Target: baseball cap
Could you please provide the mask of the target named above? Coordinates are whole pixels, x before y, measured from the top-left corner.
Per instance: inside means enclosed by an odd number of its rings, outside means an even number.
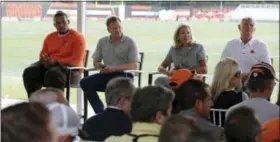
[[[275,76],[275,71],[273,67],[270,64],[263,62],[256,64],[252,67],[250,72],[249,79],[274,79],[278,81],[278,80]]]
[[[70,135],[72,136],[76,136],[79,134],[79,130],[78,129],[80,125],[79,118],[75,111],[69,106],[55,102],[53,103],[47,104],[47,107],[51,113],[51,117],[55,124],[57,130],[60,136]]]
[[[179,69],[175,71],[169,79],[169,84],[173,90],[174,89],[179,88],[182,84],[192,78],[193,74],[190,70],[186,69]]]

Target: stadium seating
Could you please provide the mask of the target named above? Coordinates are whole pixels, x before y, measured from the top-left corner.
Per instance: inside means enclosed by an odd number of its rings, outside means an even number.
[[[227,16],[231,18],[231,20],[238,21],[247,16],[251,17],[256,20],[259,21],[279,21],[279,5],[277,4],[240,4],[236,9],[234,12],[228,14]]]
[[[42,8],[41,4],[35,4],[27,3],[29,4],[13,3],[8,3],[6,9],[6,16],[9,17],[16,17],[20,19],[26,18],[24,19],[33,18],[40,18],[42,15]]]
[[[222,9],[217,8],[201,9],[197,8],[193,8],[192,11],[193,15],[192,13],[192,18],[190,19],[197,20],[204,20],[202,19],[210,21],[215,20],[222,20],[224,19],[224,15],[228,14],[229,13],[235,9],[224,8]]]

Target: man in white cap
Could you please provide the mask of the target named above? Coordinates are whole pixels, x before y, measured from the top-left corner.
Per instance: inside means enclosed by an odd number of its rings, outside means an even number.
[[[51,116],[55,124],[55,125],[60,137],[59,140],[59,142],[73,142],[78,135],[79,131],[79,128],[80,124],[78,115],[76,113],[71,107],[64,104],[56,103],[57,102],[53,103],[47,104],[47,107],[51,113]]]

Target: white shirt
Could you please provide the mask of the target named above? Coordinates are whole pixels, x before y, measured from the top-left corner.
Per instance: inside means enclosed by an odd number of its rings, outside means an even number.
[[[234,59],[238,62],[242,73],[249,73],[252,66],[256,64],[261,62],[265,62],[271,64],[270,56],[269,56],[266,44],[256,39],[251,39],[248,43],[244,44],[240,38],[238,39],[234,39],[228,42],[223,51],[222,54],[221,58],[230,57]]]
[[[265,122],[266,121],[271,120],[275,118],[279,117],[280,110],[279,106],[276,105],[271,103],[265,99],[261,98],[251,98],[247,100],[246,100],[231,107],[230,107],[226,113],[226,118],[230,112],[235,108],[243,106],[246,106],[252,108],[255,112],[256,115],[259,119],[261,123]]]

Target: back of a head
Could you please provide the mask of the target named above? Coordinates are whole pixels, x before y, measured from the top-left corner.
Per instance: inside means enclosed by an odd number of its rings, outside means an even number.
[[[23,103],[17,104],[6,108],[1,111],[1,141],[4,142],[52,142],[56,137],[52,134],[54,134],[49,126],[50,122],[50,115],[48,109],[43,105],[39,103],[32,102],[30,103],[25,102]]]
[[[105,92],[106,102],[109,107],[109,105],[116,106],[118,103],[119,99],[123,97],[126,98],[132,98],[134,94],[135,90],[135,87],[131,79],[122,77],[117,77],[119,78],[115,78],[109,81],[106,87]]]
[[[232,85],[231,82],[232,78],[236,75],[236,73],[240,72],[239,65],[237,61],[231,58],[225,58],[218,62],[218,63],[215,68],[215,69],[212,82],[211,85],[211,90],[214,100],[216,100],[221,93],[226,90],[231,89],[233,88],[231,87],[241,87],[241,83],[240,82],[240,86],[230,86]]]
[[[29,99],[30,102],[39,102],[45,104],[54,103],[52,102],[57,102],[61,103],[68,104],[68,103],[63,94],[65,93],[59,89],[55,88],[48,87],[50,88],[46,88],[41,90],[37,90],[36,92],[32,93]]]
[[[56,128],[60,136],[72,136],[74,137],[78,135],[78,129],[80,124],[78,115],[76,113],[71,107],[64,104],[60,104],[55,102],[55,103],[48,104],[47,107],[51,113],[51,118],[54,122]]]
[[[255,115],[253,109],[252,109],[248,107],[238,107],[234,109],[227,115],[226,122],[225,121],[224,129],[227,141],[228,142],[256,142],[256,138],[260,138],[258,137],[257,137],[261,132],[262,131],[261,126],[259,121]]]
[[[192,118],[186,117],[179,115],[175,115],[166,119],[161,128],[159,139],[159,142],[194,142],[191,140],[195,140],[193,138],[198,136],[198,135],[200,131],[198,127],[195,123],[195,122]]]
[[[182,84],[180,87],[174,90],[176,95],[175,99],[176,103],[176,104],[173,105],[173,112],[174,114],[178,113],[183,110],[187,110],[193,107],[194,107],[195,103],[197,99],[202,100],[204,100],[207,96],[206,87],[208,87],[208,85],[203,82],[199,80],[194,79],[190,79]]]
[[[246,86],[249,90],[252,93],[256,92],[263,93],[267,91],[268,90],[270,90],[272,94],[272,91],[275,84],[274,80],[276,79],[275,76],[275,72],[273,67],[269,64],[263,62],[258,64],[257,64],[252,67],[251,70],[248,80],[246,84]]]
[[[162,86],[148,86],[146,87],[140,88],[136,91],[132,101],[131,108],[131,114],[133,122],[146,122],[150,123],[154,121],[156,116],[158,112],[162,112],[164,116],[169,115],[170,111],[171,104],[174,98],[174,93],[170,90]]]

